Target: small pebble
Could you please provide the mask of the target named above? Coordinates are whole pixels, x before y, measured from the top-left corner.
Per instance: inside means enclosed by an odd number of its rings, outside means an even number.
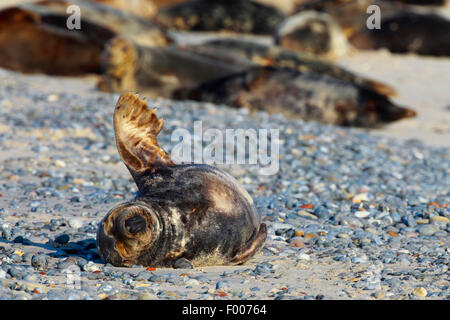
[[[83,227],[84,224],[82,220],[77,218],[70,218],[68,221],[69,226],[74,229],[78,229],[82,227]]]
[[[31,265],[37,269],[40,270],[46,270],[48,266],[48,258],[46,255],[40,254],[36,254],[38,255],[33,255],[31,259]]]
[[[413,294],[415,295],[413,296],[422,297],[426,297],[427,295],[427,290],[425,288],[421,287],[414,289]]]
[[[188,260],[184,258],[179,258],[181,259],[176,260],[173,266],[176,269],[193,269],[194,267],[192,263]]]
[[[292,247],[301,248],[305,246],[305,243],[304,243],[302,238],[300,237],[296,237],[292,238],[289,244]]]

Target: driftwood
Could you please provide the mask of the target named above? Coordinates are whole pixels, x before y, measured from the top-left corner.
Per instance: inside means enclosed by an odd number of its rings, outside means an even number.
[[[74,0],[72,1],[42,1],[37,4],[23,4],[18,6],[6,8],[0,11],[0,67],[6,68],[26,73],[42,73],[56,75],[79,75],[89,73],[99,73],[101,69],[101,54],[107,42],[118,35],[123,35],[135,39],[143,38],[143,43],[155,45],[166,45],[170,40],[160,28],[146,22],[136,22],[136,17],[122,13],[115,9],[93,3],[85,6],[85,2]],[[81,10],[81,29],[70,30],[67,26],[68,15],[65,7],[71,3],[82,5]]]
[[[254,64],[250,61],[213,48],[205,48],[197,50],[192,50],[188,47],[175,45],[163,47],[153,47],[141,46],[121,38],[114,38],[108,44],[102,57],[103,79],[100,84],[100,88],[106,91],[121,92],[130,90],[144,93],[149,97],[172,97],[175,91],[182,88],[192,88],[204,82],[245,70]]]
[[[227,31],[239,33],[262,34],[272,34],[276,28],[285,18],[284,14],[273,7],[247,0],[194,0],[175,5],[162,8],[155,18],[158,23],[172,29],[198,31]]]
[[[342,81],[349,82],[373,91],[382,95],[391,96],[396,95],[395,89],[383,83],[360,76],[344,69],[330,62],[308,55],[275,46],[269,46],[248,41],[229,39],[219,39],[208,41],[198,46],[199,48],[208,47],[216,48],[220,50],[225,50],[229,53],[237,55],[250,60],[263,66],[268,66],[287,67],[295,69],[301,72],[313,72],[327,75]],[[191,50],[195,50],[195,46],[191,46]]]
[[[397,106],[384,96],[355,84],[336,79],[324,74],[309,72],[302,72],[289,68],[255,67],[246,71],[205,83],[193,90],[183,91],[178,92],[179,98],[210,102],[218,104],[225,104],[236,108],[245,107],[251,110],[260,110],[272,113],[281,113],[288,117],[293,117],[337,125],[367,127],[377,127],[386,123],[404,118],[416,116],[415,112],[409,109]]]

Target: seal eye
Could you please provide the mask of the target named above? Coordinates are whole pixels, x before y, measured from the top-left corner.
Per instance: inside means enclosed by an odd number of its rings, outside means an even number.
[[[136,215],[127,219],[125,222],[125,226],[128,232],[134,234],[145,231],[146,227],[146,220],[140,215]]]

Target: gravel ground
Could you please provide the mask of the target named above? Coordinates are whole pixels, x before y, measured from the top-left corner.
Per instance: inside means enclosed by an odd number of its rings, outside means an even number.
[[[262,251],[243,266],[184,269],[119,268],[103,263],[99,258],[95,243],[96,225],[114,204],[133,198],[136,188],[116,150],[111,116],[118,96],[94,91],[92,81],[41,76],[25,76],[0,69],[0,299],[450,299],[449,252],[450,212],[449,208],[450,172],[450,148],[425,145],[417,141],[405,141],[376,136],[359,129],[347,129],[260,113],[250,116],[247,111],[194,102],[149,101],[167,122],[159,140],[167,151],[171,150],[170,134],[175,128],[184,127],[193,132],[193,120],[203,120],[203,128],[273,128],[281,130],[280,169],[277,175],[261,176],[257,168],[244,165],[222,167],[238,179],[251,195],[269,229],[268,239]]]

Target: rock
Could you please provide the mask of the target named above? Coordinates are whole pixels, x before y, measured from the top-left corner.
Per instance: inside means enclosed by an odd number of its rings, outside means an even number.
[[[363,201],[368,201],[369,199],[367,193],[356,194],[352,199],[352,202],[356,204],[359,203],[361,203]]]
[[[13,253],[15,254],[10,255],[9,257],[13,263],[18,263],[22,261],[22,257],[20,255]]]
[[[84,224],[82,220],[78,218],[71,218],[68,220],[68,224],[71,228],[76,229],[83,227]]]
[[[419,227],[418,230],[419,233],[424,236],[432,236],[436,231],[437,233],[438,229],[436,226],[432,225],[423,225]]]
[[[319,237],[319,236],[313,233],[306,233],[305,232],[304,239],[309,240],[314,239]]]
[[[173,266],[176,269],[193,269],[194,267],[192,263],[192,262],[187,259],[183,258],[181,258],[176,261],[175,262]]]
[[[383,299],[385,296],[383,292],[381,291],[377,291],[372,295],[377,299]]]
[[[218,290],[229,289],[230,287],[230,281],[226,280],[222,281],[218,281],[216,284],[216,289]]]
[[[54,164],[55,164],[55,166],[60,168],[64,168],[66,167],[66,163],[62,160],[56,160]]]
[[[305,246],[305,243],[304,243],[302,238],[300,237],[296,237],[292,238],[289,244],[292,247],[301,248]]]
[[[22,255],[22,262],[27,263],[25,264],[30,264],[31,266],[31,260],[34,254],[33,252],[27,252]]]
[[[365,210],[359,210],[355,212],[355,216],[358,218],[368,218],[366,217],[370,216],[370,212],[369,212]]]
[[[357,264],[361,264],[368,263],[369,261],[366,255],[359,255],[357,256],[352,258],[351,261],[353,263]]]
[[[331,215],[330,214],[329,210],[323,206],[318,206],[314,211],[314,215],[320,218],[321,219],[325,219],[323,220],[329,219]]]
[[[193,286],[197,286],[201,283],[198,280],[194,279],[190,278],[192,279],[188,279],[185,283],[187,285]]]
[[[426,297],[427,295],[427,290],[425,288],[421,287],[418,288],[417,288],[413,291],[413,295],[417,297]]]
[[[446,217],[440,216],[434,216],[430,218],[432,219],[431,220],[436,223],[444,223],[442,224],[450,223],[450,219]]]
[[[308,254],[302,253],[298,256],[299,261],[300,260],[306,261],[310,261],[311,259],[311,258]]]
[[[69,235],[65,234],[60,234],[62,235],[57,236],[54,241],[59,244],[66,244],[68,243],[70,239]]]
[[[344,239],[349,239],[350,237],[350,235],[346,233],[340,233],[336,236],[339,238]]]
[[[25,277],[27,273],[26,272],[23,268],[19,267],[10,267],[9,269],[8,267],[8,272],[10,275],[10,276],[19,280],[23,279],[23,277]]]
[[[36,254],[38,255],[33,255],[31,259],[31,265],[37,269],[40,270],[46,270],[48,266],[48,258],[46,255],[40,254]]]
[[[302,230],[297,230],[296,232],[295,230],[295,235],[293,236],[298,237],[302,237],[304,234]]]
[[[297,214],[302,217],[307,218],[314,219],[312,220],[316,220],[319,218],[316,215],[312,214],[309,212],[305,210],[300,210],[296,212],[298,213]]]

